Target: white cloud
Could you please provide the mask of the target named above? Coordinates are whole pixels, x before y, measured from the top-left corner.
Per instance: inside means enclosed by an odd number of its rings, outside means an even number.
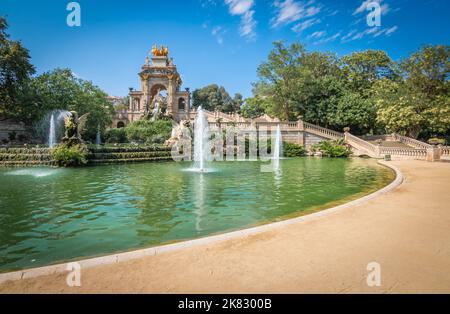
[[[240,35],[249,39],[253,39],[256,35],[255,31],[256,25],[257,24],[253,17],[255,11],[251,10],[246,12],[241,19],[240,31]]]
[[[336,10],[332,11],[332,12],[327,15],[329,16],[334,16],[338,14],[339,12],[339,10]]]
[[[292,27],[292,31],[299,33],[311,27],[316,24],[318,24],[321,22],[320,19],[316,18],[311,18],[313,19],[309,19],[297,24]]]
[[[356,31],[358,30],[354,29],[352,30],[340,39],[342,40],[340,41],[344,42],[348,39],[352,37],[352,36],[358,32]]]
[[[222,45],[224,41],[223,36],[226,32],[226,30],[221,26],[216,26],[212,28],[211,35],[215,37],[217,42],[221,45]]]
[[[308,36],[308,38],[315,39],[321,38],[322,37],[326,35],[327,34],[326,31],[317,31]]]
[[[275,27],[282,24],[285,24],[299,20],[304,15],[304,10],[302,6],[292,0],[286,0],[283,2],[276,1],[274,4],[278,10],[277,15],[273,23],[274,28]]]
[[[335,34],[326,38],[320,40],[314,43],[315,45],[322,44],[334,41],[341,36],[341,32],[339,32]]]
[[[341,38],[341,42],[349,42],[355,40],[361,39],[366,36],[372,36],[372,38],[376,38],[382,35],[389,36],[391,36],[398,28],[398,26],[392,26],[394,27],[384,29],[376,27],[368,28],[363,31],[358,32],[357,30],[353,30],[351,31],[346,35]]]
[[[230,14],[235,15],[240,15],[244,14],[250,10],[254,3],[254,1],[252,0],[225,0],[225,4],[229,5],[229,10]]]
[[[225,4],[228,5],[230,15],[236,15],[241,16],[241,21],[239,31],[240,36],[249,39],[253,39],[257,36],[255,30],[257,23],[254,19],[254,15],[255,11],[252,8],[254,4],[254,0],[225,0]]]
[[[276,16],[272,20],[272,27],[276,27],[281,25],[285,25],[300,20],[300,19],[314,16],[320,13],[322,7],[313,5],[315,1],[308,1],[305,5],[305,3],[292,0],[277,1],[278,0],[273,3],[276,9]]]
[[[385,34],[388,36],[395,32],[398,28],[398,26],[394,26],[392,27],[387,30],[386,30]]]

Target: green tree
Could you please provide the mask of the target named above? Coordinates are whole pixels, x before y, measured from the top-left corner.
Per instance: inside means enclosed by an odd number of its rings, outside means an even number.
[[[372,50],[368,50],[363,52],[356,52],[342,58],[343,70],[347,85],[351,91],[356,92],[363,96],[369,97],[372,85],[378,80],[385,78],[394,79],[398,77],[398,71],[395,64],[388,55],[384,51]]]
[[[240,94],[236,94],[234,100],[225,89],[225,88],[216,84],[212,84],[205,87],[198,89],[194,90],[193,95],[193,107],[197,108],[200,106],[204,109],[212,111],[217,110],[224,112],[235,112],[239,111],[239,108],[242,101],[242,97]]]
[[[398,132],[415,138],[420,137],[425,139],[431,136],[444,135],[450,131],[450,92],[448,79],[450,67],[450,46],[436,45],[438,46],[426,46],[414,53],[408,58],[400,63],[402,78],[396,81],[388,80],[379,81],[374,87],[375,96],[377,107],[377,121],[385,126],[386,130],[390,132]]]
[[[258,117],[262,115],[266,112],[267,103],[264,100],[264,99],[259,96],[254,96],[256,97],[248,98],[246,99],[244,104],[241,109],[241,113],[244,118],[254,118]]]
[[[269,53],[268,60],[262,63],[258,68],[257,72],[259,81],[254,84],[254,94],[267,97],[267,101],[271,104],[271,112],[281,119],[286,120],[295,119],[296,112],[295,107],[299,105],[299,73],[298,69],[306,52],[304,46],[298,43],[294,43],[287,48],[283,42],[278,41],[274,43],[274,49]]]
[[[400,66],[407,83],[415,90],[424,94],[429,99],[434,99],[437,97],[444,95],[449,95],[449,82],[448,82],[450,67],[450,46],[439,45],[435,46],[426,46],[414,53],[408,58],[402,62]]]
[[[112,122],[112,118],[115,113],[113,106],[107,99],[107,94],[91,82],[77,78],[73,74],[70,69],[57,69],[50,72],[46,72],[34,78],[31,82],[31,88],[39,105],[41,116],[49,111],[57,109],[70,110],[77,111],[79,115],[89,113],[88,119],[86,125],[86,131],[84,135],[85,138],[94,139],[99,125],[101,130],[105,130]]]
[[[392,80],[400,80],[398,67],[384,51],[370,50],[353,53],[341,59],[345,89],[339,100],[338,106],[333,118],[334,122],[340,128],[349,126],[354,134],[376,133],[380,129],[376,124],[377,110],[372,88],[377,82],[383,79]]]
[[[34,67],[31,65],[29,51],[18,41],[9,40],[9,36],[6,32],[8,25],[5,18],[0,17],[0,107],[0,117],[7,118],[15,118],[26,122],[32,119],[36,111],[32,103],[27,102],[24,96],[28,94],[27,87],[30,77],[35,71]]]

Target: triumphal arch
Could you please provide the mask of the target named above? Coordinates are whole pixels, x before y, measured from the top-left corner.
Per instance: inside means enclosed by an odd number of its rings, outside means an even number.
[[[169,51],[167,47],[162,46],[159,48],[154,45],[149,56],[146,57],[146,60],[139,73],[141,84],[141,90],[135,90],[130,88],[128,107],[119,109],[114,123],[114,127],[120,127],[125,126],[129,123],[140,119],[147,116],[151,118],[156,115],[160,115],[169,116],[177,122],[184,120],[189,119],[190,103],[190,93],[188,87],[183,91],[181,90],[182,80],[173,61],[169,56]]]

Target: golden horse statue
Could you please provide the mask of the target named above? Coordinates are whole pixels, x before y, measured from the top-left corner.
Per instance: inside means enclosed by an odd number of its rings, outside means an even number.
[[[159,48],[155,45],[152,46],[151,52],[153,56],[163,56],[167,57],[169,53],[168,47],[166,47],[163,45],[161,45],[161,49],[157,49]]]

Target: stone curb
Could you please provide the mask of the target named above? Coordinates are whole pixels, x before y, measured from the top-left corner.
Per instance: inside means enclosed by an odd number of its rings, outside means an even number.
[[[232,239],[242,238],[261,233],[266,231],[300,222],[310,221],[353,206],[362,204],[366,202],[389,192],[401,185],[404,180],[403,174],[398,168],[384,161],[378,161],[378,163],[387,167],[395,171],[396,175],[395,180],[385,187],[373,193],[341,205],[299,217],[250,228],[202,238],[138,250],[76,261],[71,261],[79,263],[82,269],[123,262],[148,256],[153,256],[161,253],[179,250],[209,244],[221,242]],[[47,266],[0,274],[0,284],[10,281],[33,278],[55,274],[60,274],[68,272],[67,268],[67,263]]]

